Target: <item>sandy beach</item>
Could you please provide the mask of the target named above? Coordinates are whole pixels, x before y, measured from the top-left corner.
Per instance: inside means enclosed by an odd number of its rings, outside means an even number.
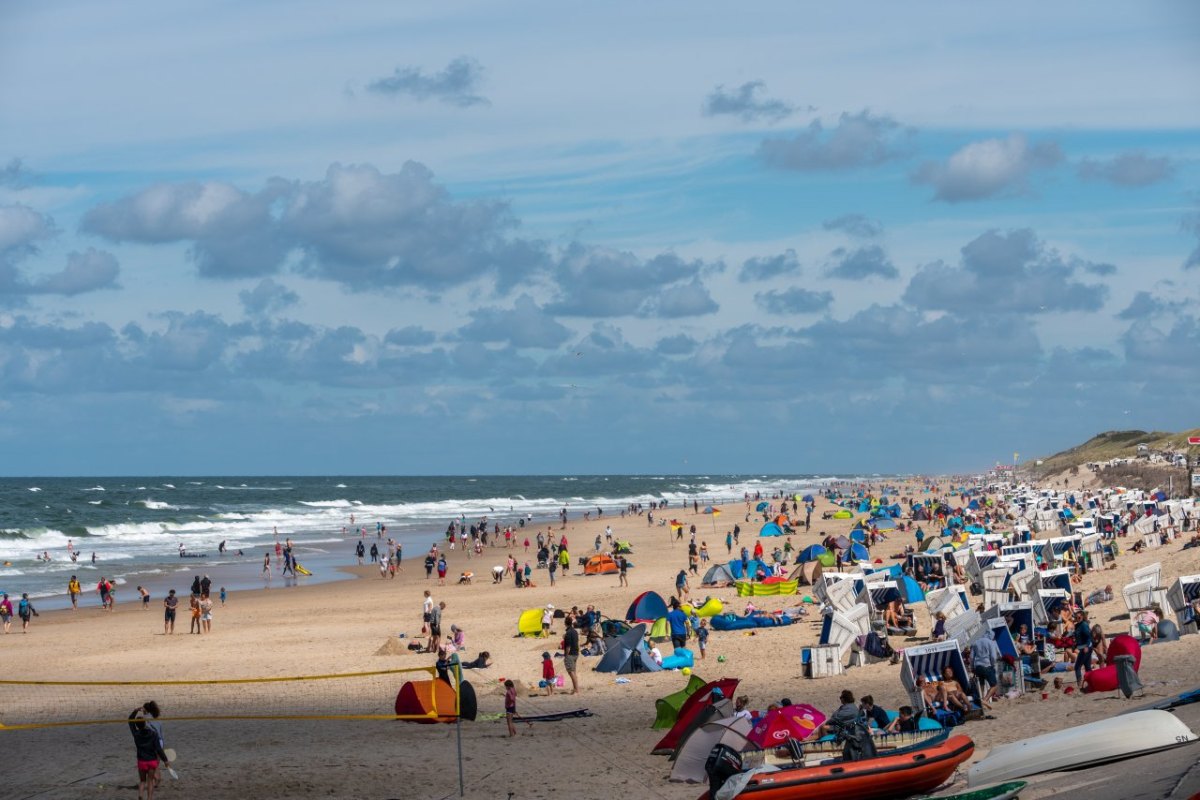
[[[432,665],[433,655],[407,653],[402,646],[420,635],[423,590],[445,604],[444,629],[455,623],[467,632],[466,659],[488,649],[495,665],[471,675],[484,716],[502,712],[503,677],[536,687],[542,650],[555,650],[563,624],[557,619],[551,639],[515,638],[517,617],[525,609],[553,604],[560,609],[593,604],[607,616],[622,618],[632,598],[648,588],[670,597],[678,570],[687,566],[687,536],[676,542],[667,527],[648,526],[644,517],[621,517],[609,509],[603,518],[586,521],[576,515],[550,532],[567,536],[573,563],[608,526],[634,546],[628,588],[619,587],[616,575],[583,577],[576,565],[551,588],[544,570],[534,571],[535,587],[517,590],[510,579],[494,586],[488,572],[509,554],[502,545],[468,561],[460,550],[450,552],[447,586],[426,579],[418,554],[408,553],[396,580],[380,579],[377,568],[349,566],[359,579],[282,589],[239,591],[216,610],[211,635],[188,635],[185,608],[173,636],[163,635],[160,596],[145,610],[131,603],[104,614],[90,596],[80,611],[49,611],[34,620],[29,633],[0,636],[0,662],[8,679],[77,680],[201,680],[306,675]],[[454,726],[382,721],[228,721],[168,722],[165,736],[178,755],[179,782],[164,781],[161,797],[286,797],[442,798],[458,795]],[[579,696],[519,697],[518,709],[526,715],[588,707],[596,716],[521,727],[519,737],[508,739],[502,720],[486,719],[461,725],[466,796],[481,798],[611,798],[620,790],[656,798],[695,798],[703,787],[669,783],[667,759],[648,753],[662,733],[651,729],[655,700],[682,687],[687,680],[677,672],[631,675],[627,684],[591,670],[596,658],[582,657]],[[756,709],[785,696],[832,712],[842,689],[874,696],[878,705],[891,709],[907,702],[897,666],[884,663],[850,669],[843,677],[811,681],[801,677],[800,649],[818,640],[818,608],[810,605],[808,618],[786,628],[712,633],[707,661],[697,661],[695,673],[707,679],[736,676]],[[6,767],[0,798],[134,797],[133,745],[124,725],[95,726],[0,732]],[[994,745],[1100,718],[1194,686],[1196,637],[1145,648],[1141,670],[1146,700],[1120,701],[1106,695],[1031,694],[997,703],[992,720],[974,721],[959,729],[976,740],[976,760]],[[1093,618],[1111,634],[1127,626],[1119,591],[1136,567],[1161,560],[1164,586],[1177,576],[1200,571],[1200,549],[1181,550],[1181,539],[1154,551],[1121,554],[1114,569],[1090,572],[1078,588],[1086,592],[1112,583],[1118,598],[1093,609]],[[745,521],[746,504],[733,502],[718,519],[676,506],[665,513],[695,528],[716,562],[726,560],[724,532],[740,522],[742,544],[752,548],[760,521]],[[798,548],[849,530],[854,520],[820,520],[831,504],[818,497],[811,531],[791,538]],[[871,552],[887,564],[913,537],[895,532]],[[693,597],[716,596],[738,613],[746,606],[733,589],[700,589],[693,577]],[[897,648],[925,641],[930,621],[921,607],[916,640],[891,639]],[[769,609],[795,606],[798,597],[760,598]],[[460,571],[476,574],[473,585],[453,585]],[[519,545],[513,549],[520,561],[536,559]],[[1048,796],[1054,788],[1041,787],[1022,797]],[[215,705],[229,708],[237,698],[214,697]]]

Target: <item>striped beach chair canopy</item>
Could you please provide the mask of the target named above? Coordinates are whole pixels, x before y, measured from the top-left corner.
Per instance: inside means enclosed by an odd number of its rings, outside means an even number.
[[[989,623],[994,620],[1003,620],[1010,631],[1019,631],[1021,625],[1026,626],[1027,633],[1032,636],[1035,630],[1035,622],[1032,602],[1026,601],[1001,603],[986,609],[983,616]]]
[[[916,677],[921,676],[931,683],[941,679],[945,667],[949,666],[953,671],[955,678],[973,698],[974,702],[978,704],[978,698],[973,689],[973,682],[967,670],[958,642],[954,640],[903,649],[902,654],[901,682],[909,697],[913,709],[926,709],[924,698],[916,683]]]
[[[819,645],[838,645],[842,657],[848,653],[856,638],[860,635],[865,635],[871,631],[870,611],[865,605],[859,604],[847,612],[833,611],[824,615],[819,641]]]
[[[1041,585],[1045,588],[1058,588],[1071,592],[1071,570],[1065,567],[1052,569],[1046,570],[1040,573]]]

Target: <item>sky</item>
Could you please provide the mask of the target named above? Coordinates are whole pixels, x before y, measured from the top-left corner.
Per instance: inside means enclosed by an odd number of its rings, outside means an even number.
[[[1200,386],[1200,6],[1194,3],[817,4],[458,2],[274,2],[0,2],[0,475],[294,474],[867,473],[970,471],[1051,453],[1105,430],[1195,428]]]

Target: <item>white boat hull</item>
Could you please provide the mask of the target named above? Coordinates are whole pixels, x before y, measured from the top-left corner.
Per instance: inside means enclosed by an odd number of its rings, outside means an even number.
[[[1020,778],[1045,772],[1075,769],[1119,760],[1186,744],[1199,738],[1182,721],[1167,711],[1147,710],[1114,717],[993,748],[986,757],[970,768],[967,783],[973,787]]]

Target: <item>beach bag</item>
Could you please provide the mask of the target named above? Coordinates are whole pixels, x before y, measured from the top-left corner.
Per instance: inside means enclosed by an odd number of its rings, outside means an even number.
[[[895,652],[888,642],[874,630],[867,634],[864,646],[865,651],[870,655],[877,658],[891,658]]]

